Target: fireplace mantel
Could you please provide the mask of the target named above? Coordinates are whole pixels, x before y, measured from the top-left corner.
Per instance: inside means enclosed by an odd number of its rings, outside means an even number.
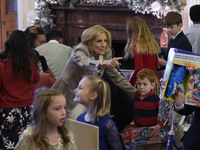
[[[56,14],[56,23],[58,28],[63,32],[64,36],[64,43],[72,47],[78,43],[83,30],[96,24],[102,25],[103,26],[111,32],[112,38],[113,40],[118,41],[126,41],[127,37],[126,32],[126,22],[127,18],[134,16],[139,16],[143,18],[145,20],[156,40],[159,42],[161,33],[162,33],[162,20],[158,19],[154,16],[150,14],[143,14],[135,13],[131,10],[126,7],[114,6],[103,6],[83,5],[75,5],[74,9],[69,7],[70,6],[53,6],[51,7],[52,11]]]

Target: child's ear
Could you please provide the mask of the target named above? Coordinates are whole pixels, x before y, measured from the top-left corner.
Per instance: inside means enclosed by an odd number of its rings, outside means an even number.
[[[150,84],[152,84],[152,89],[156,88],[155,87],[155,82]]]
[[[181,24],[180,22],[179,27],[182,28],[183,24],[182,22]]]
[[[97,97],[97,93],[96,92],[92,92],[90,96],[91,101],[92,100],[95,100]]]

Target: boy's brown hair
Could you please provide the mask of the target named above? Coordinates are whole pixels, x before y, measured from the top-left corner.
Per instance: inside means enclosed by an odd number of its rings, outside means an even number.
[[[167,26],[173,25],[177,25],[177,26],[181,24],[182,22],[182,17],[180,13],[176,12],[175,12],[171,11],[173,12],[168,12],[164,19],[164,24]]]
[[[155,75],[153,71],[149,69],[144,69],[140,70],[137,74],[137,78],[139,78],[143,80],[143,79],[147,78],[150,82],[151,83],[155,83]]]

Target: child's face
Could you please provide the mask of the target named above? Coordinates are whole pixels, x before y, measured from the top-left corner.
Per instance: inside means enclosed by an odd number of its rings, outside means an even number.
[[[146,78],[143,79],[137,78],[137,87],[138,91],[142,97],[143,97],[147,96],[150,91],[154,88],[154,83],[152,83]]]
[[[167,27],[167,31],[171,36],[175,36],[178,32],[180,32],[183,24],[182,23],[178,25],[179,26],[175,25],[165,26]]]
[[[83,78],[79,83],[78,87],[75,90],[75,96],[74,101],[80,103],[85,106],[92,106],[90,105],[94,102],[93,101],[96,97],[94,98],[93,96],[94,92],[91,92],[90,89],[91,83],[87,78]]]
[[[46,126],[47,127],[55,127],[62,126],[65,121],[66,117],[66,100],[64,96],[63,95],[59,95],[57,96],[56,96],[52,99],[50,104],[47,108],[47,112],[45,116],[47,121]]]

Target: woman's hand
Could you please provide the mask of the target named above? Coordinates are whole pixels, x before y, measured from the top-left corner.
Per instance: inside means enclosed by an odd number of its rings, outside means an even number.
[[[110,67],[120,68],[118,67],[122,64],[117,61],[123,59],[123,57],[115,57],[109,60],[103,60],[102,64],[100,65],[105,66],[112,66]]]

